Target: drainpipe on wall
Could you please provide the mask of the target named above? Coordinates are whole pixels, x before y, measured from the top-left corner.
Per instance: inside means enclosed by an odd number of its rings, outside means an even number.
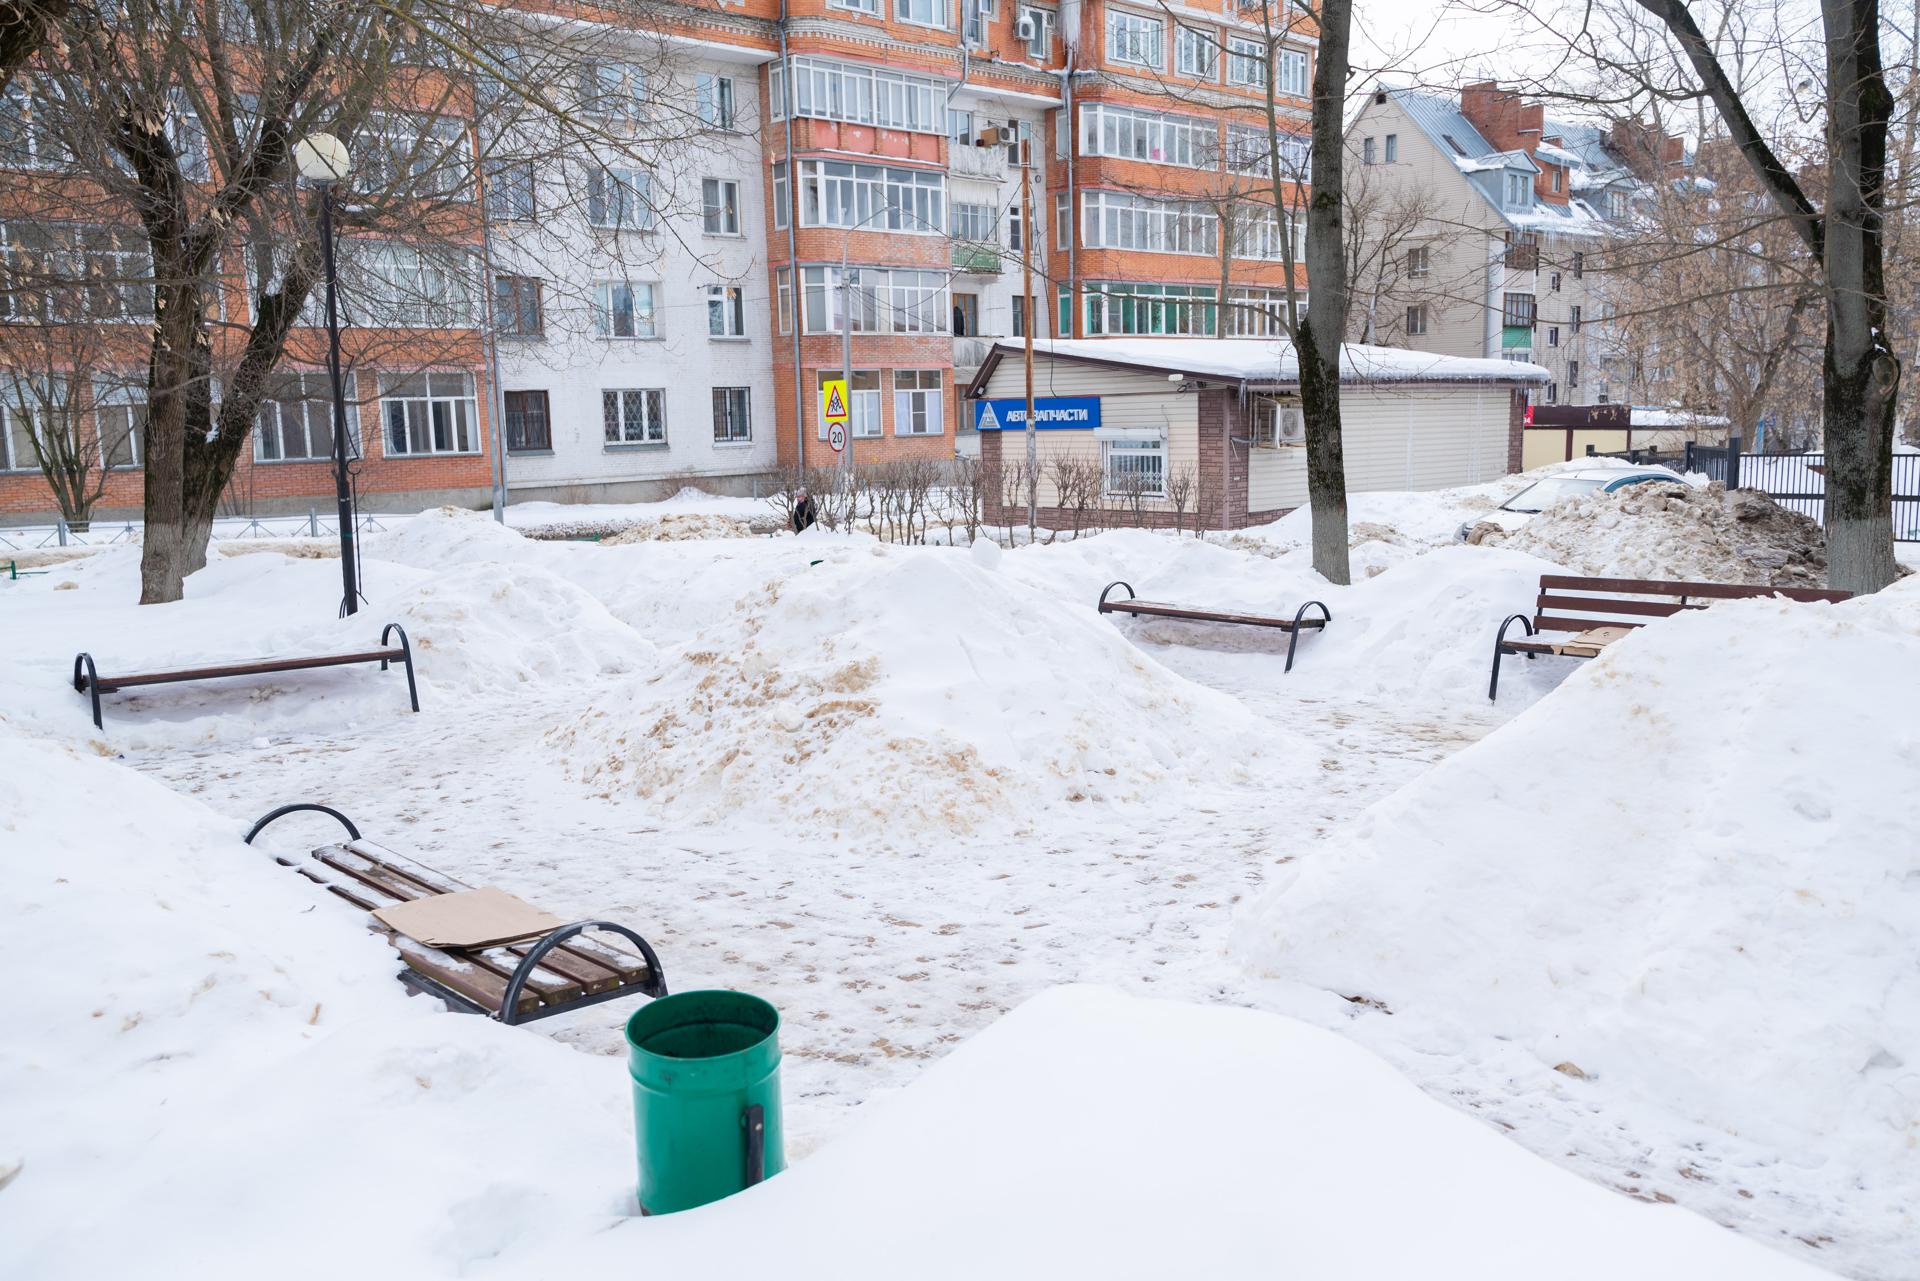
[[[1075,249],[1078,225],[1075,167],[1075,153],[1077,145],[1077,123],[1074,116],[1072,87],[1077,46],[1077,41],[1066,48],[1066,65],[1061,72],[1063,109],[1066,128],[1066,193],[1068,197],[1068,234],[1066,240],[1068,319],[1065,336],[1070,339],[1078,337],[1080,309],[1077,286],[1077,271]],[[1030,327],[1038,317],[1028,317]]]
[[[483,278],[481,291],[484,323],[483,336],[490,389],[489,404],[492,421],[492,509],[495,521],[503,524],[506,503],[504,393],[501,383],[494,298],[494,279],[491,224],[487,211],[486,177],[481,165],[480,182],[480,201]]]
[[[802,361],[802,335],[804,327],[804,292],[800,265],[797,258],[797,197],[799,182],[794,159],[793,123],[794,109],[794,85],[787,36],[788,13],[786,0],[782,0],[777,27],[781,65],[785,150],[785,163],[788,169],[787,245],[789,258],[790,293],[796,445],[796,467],[805,473],[805,406]]]

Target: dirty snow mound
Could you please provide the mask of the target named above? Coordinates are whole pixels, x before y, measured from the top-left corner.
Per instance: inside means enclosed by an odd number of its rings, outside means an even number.
[[[1469,541],[1519,550],[1585,573],[1657,579],[1820,587],[1826,582],[1825,533],[1817,523],[1752,490],[1728,491],[1715,481],[1700,487],[1663,483],[1633,485],[1612,493],[1596,493],[1554,505],[1511,533],[1490,525],[1475,526]]]
[[[721,538],[752,538],[755,532],[747,521],[721,513],[667,513],[657,518],[640,520],[601,540],[602,545],[621,545],[647,542]]]
[[[880,548],[828,551],[813,564],[786,562],[721,619],[670,654],[657,675],[614,691],[548,737],[573,774],[616,795],[638,795],[678,822],[721,822],[746,813],[808,830],[895,833],[1027,827],[1051,804],[1122,805],[1176,799],[1187,784],[1219,785],[1249,778],[1263,760],[1293,749],[1234,700],[1181,679],[1142,654],[1084,604],[1067,605],[982,565],[964,550]]]
[[[1508,725],[1373,807],[1332,843],[1292,867],[1236,924],[1236,947],[1258,970],[1392,1010],[1364,1026],[1418,1056],[1517,1057],[1508,1096],[1566,1088],[1592,1109],[1668,1118],[1620,1141],[1653,1149],[1625,1157],[1661,1192],[1734,1223],[1754,1213],[1744,1188],[1774,1186],[1773,1227],[1842,1237],[1824,1255],[1892,1258],[1920,1195],[1920,864],[1914,856],[1912,780],[1920,775],[1920,584],[1909,582],[1839,607],[1753,599],[1663,621],[1621,642]],[[1693,1144],[1653,1142],[1651,1134],[1698,1136]]]

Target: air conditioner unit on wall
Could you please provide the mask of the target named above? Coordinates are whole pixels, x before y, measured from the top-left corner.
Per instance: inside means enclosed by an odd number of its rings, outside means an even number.
[[[1296,444],[1304,443],[1304,415],[1301,408],[1293,406],[1281,406],[1277,412],[1275,426],[1277,443]]]
[[[1015,33],[1018,40],[1023,43],[1031,43],[1037,33],[1036,21],[1030,12],[1022,12],[1017,20]]]

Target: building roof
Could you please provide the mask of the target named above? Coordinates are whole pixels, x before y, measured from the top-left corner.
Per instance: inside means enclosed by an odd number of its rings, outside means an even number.
[[[1564,205],[1537,201],[1527,210],[1507,210],[1497,195],[1473,180],[1474,176],[1509,169],[1538,173],[1539,165],[1522,150],[1503,150],[1493,146],[1460,109],[1455,97],[1409,88],[1381,86],[1442,154],[1450,160],[1501,219],[1518,230],[1561,235],[1599,235],[1606,219],[1576,193],[1603,188],[1625,176],[1624,170],[1606,153],[1598,127],[1547,119],[1543,135],[1562,139],[1558,145],[1542,141],[1535,155],[1568,169],[1570,200]]]
[[[1063,360],[1227,380],[1249,388],[1289,389],[1298,386],[1298,366],[1292,343],[1285,339],[1220,339],[1200,337],[1123,337],[1068,340],[1034,338],[1034,353]],[[1496,359],[1461,358],[1411,350],[1356,344],[1342,344],[1342,381],[1349,384],[1494,384],[1514,386],[1543,385],[1551,380],[1551,373],[1540,365]],[[968,394],[978,396],[1002,357],[1019,358],[1022,348],[1018,343],[996,343],[975,377]]]

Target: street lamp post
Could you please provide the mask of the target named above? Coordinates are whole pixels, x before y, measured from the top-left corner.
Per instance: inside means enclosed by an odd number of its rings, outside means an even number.
[[[331,134],[315,133],[298,141],[293,152],[299,175],[320,187],[320,232],[326,287],[326,313],[328,336],[328,366],[333,404],[333,454],[343,587],[342,616],[357,613],[359,596],[354,550],[355,535],[349,469],[348,430],[341,363],[337,291],[337,272],[332,212],[335,185],[350,172],[350,157],[345,144]]]

